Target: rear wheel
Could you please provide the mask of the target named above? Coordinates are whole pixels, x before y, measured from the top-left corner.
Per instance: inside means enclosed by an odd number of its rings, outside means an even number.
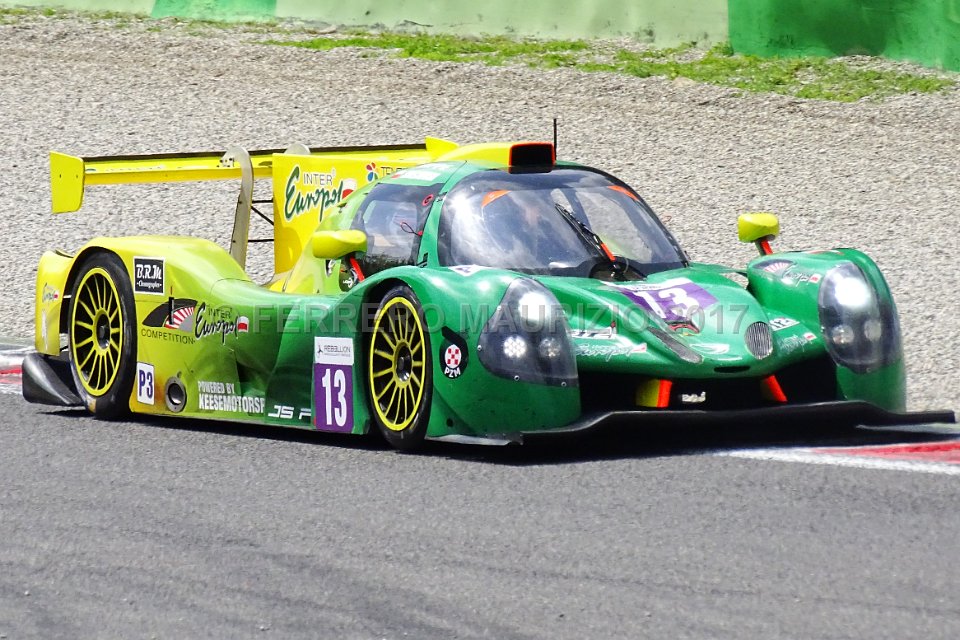
[[[389,290],[375,315],[367,362],[367,368],[372,419],[388,443],[399,449],[409,451],[418,447],[426,435],[432,390],[432,365],[428,334],[426,330],[422,308],[414,293],[406,285]]]
[[[69,324],[69,352],[71,369],[77,390],[89,410],[99,417],[111,418],[120,416],[129,411],[129,400],[134,380],[136,345],[134,300],[126,270],[121,260],[112,254],[98,253],[86,259],[81,265],[72,291]]]

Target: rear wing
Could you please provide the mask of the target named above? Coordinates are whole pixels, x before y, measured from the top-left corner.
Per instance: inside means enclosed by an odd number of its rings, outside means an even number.
[[[427,138],[423,144],[343,147],[309,147],[297,143],[288,148],[248,151],[234,145],[223,151],[163,154],[80,157],[53,151],[50,155],[51,196],[53,214],[72,212],[82,208],[84,193],[89,186],[240,179],[241,187],[236,209],[230,251],[241,267],[245,267],[254,180],[260,178],[271,178],[273,186],[275,269],[278,274],[292,268],[305,244],[328,209],[359,188],[396,171],[440,160],[474,160],[509,166],[528,164],[551,164],[555,163],[554,146],[548,143],[491,143],[462,146],[437,138]]]

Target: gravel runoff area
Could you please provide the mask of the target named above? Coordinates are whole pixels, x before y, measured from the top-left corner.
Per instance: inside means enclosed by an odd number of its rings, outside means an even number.
[[[55,149],[78,155],[214,150],[236,143],[251,149],[281,147],[297,141],[312,145],[353,145],[416,142],[429,135],[470,142],[511,139],[550,139],[552,117],[561,118],[560,155],[614,172],[641,191],[695,260],[742,266],[755,250],[736,241],[735,215],[748,210],[772,210],[781,215],[782,236],[775,247],[785,250],[855,246],[871,254],[884,270],[899,303],[909,364],[910,409],[959,408],[960,326],[957,216],[960,192],[960,91],[842,104],[807,101],[772,95],[751,95],[685,80],[643,79],[580,72],[401,60],[359,49],[319,52],[260,44],[271,33],[135,21],[105,21],[33,15],[0,23],[0,192],[4,202],[2,258],[6,288],[0,307],[0,338],[32,337],[35,266],[45,248],[74,249],[96,234],[193,234],[227,244],[236,192],[235,184],[165,185],[102,187],[88,193],[81,213],[50,216],[47,151]],[[269,245],[260,246],[250,262],[255,278],[269,276]]]

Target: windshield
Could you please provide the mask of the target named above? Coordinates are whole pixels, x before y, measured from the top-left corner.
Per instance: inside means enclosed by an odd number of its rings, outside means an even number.
[[[506,269],[535,274],[574,275],[593,275],[598,265],[611,266],[610,256],[604,249],[604,245],[617,260],[641,275],[682,266],[685,260],[677,244],[648,207],[629,188],[607,175],[583,168],[561,168],[539,173],[510,173],[500,170],[481,171],[464,178],[446,195],[441,215],[438,239],[438,259],[442,266],[475,265]]]

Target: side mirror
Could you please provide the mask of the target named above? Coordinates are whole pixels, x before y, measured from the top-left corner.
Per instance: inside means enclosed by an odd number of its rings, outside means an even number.
[[[762,256],[773,253],[769,243],[779,234],[779,220],[775,214],[758,212],[741,214],[738,218],[738,237],[741,242],[750,242],[756,244]]]
[[[363,231],[355,230],[342,230],[338,231],[317,231],[313,233],[310,243],[313,256],[319,259],[330,260],[336,260],[357,252],[365,252],[367,248],[367,236]]]

